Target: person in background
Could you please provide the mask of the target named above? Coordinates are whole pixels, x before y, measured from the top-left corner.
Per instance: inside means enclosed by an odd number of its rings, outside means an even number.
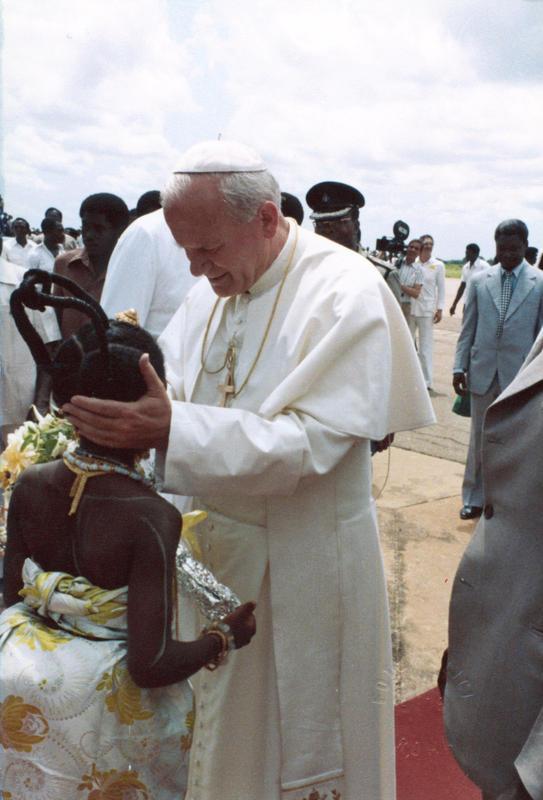
[[[359,211],[365,204],[364,196],[354,187],[336,181],[326,181],[313,185],[306,194],[306,202],[312,210],[310,217],[313,221],[316,233],[356,252],[360,252],[361,240],[361,231],[359,219]]]
[[[76,238],[68,234],[63,227],[63,238],[61,243],[64,250],[68,250],[75,249],[77,246]],[[53,219],[62,224],[63,222],[63,215],[61,211],[54,207],[49,207],[44,214],[44,218]],[[32,237],[36,243],[41,243],[43,240],[43,233]]]
[[[281,192],[281,210],[284,216],[294,218],[298,225],[302,225],[304,217],[304,212],[303,207],[299,199],[294,195],[287,192]]]
[[[401,291],[397,277],[397,271],[389,264],[365,251],[361,244],[361,229],[359,219],[359,209],[365,205],[364,195],[355,188],[349,185],[333,181],[326,181],[317,184],[310,188],[306,195],[306,203],[314,210],[310,216],[314,224],[314,229],[316,233],[364,256],[378,271],[388,285],[399,304]]]
[[[187,257],[184,251],[175,241],[160,209],[137,218],[126,230],[119,240],[111,257],[103,290],[101,303],[110,318],[129,307],[137,311],[139,321],[155,338],[160,335],[194,284],[196,279],[190,274]]]
[[[487,270],[482,271],[471,280],[465,305],[461,331],[457,343],[453,371],[453,387],[457,395],[471,394],[471,420],[470,439],[462,489],[463,506],[460,511],[460,518],[465,520],[480,516],[484,502],[481,454],[481,437],[484,416],[488,407],[512,381],[529,352],[543,323],[543,274],[524,260],[525,252],[528,245],[528,229],[523,221],[512,218],[499,224],[495,230],[496,255],[499,263]]]
[[[15,238],[9,241],[4,248],[3,254],[6,259],[12,263],[26,267],[29,255],[37,245],[29,238],[30,234],[30,227],[28,223],[25,219],[19,217],[14,219],[11,226],[12,232]]]
[[[136,209],[136,217],[140,217],[157,210],[161,209],[160,190],[150,190],[141,195],[137,202]]]
[[[434,241],[431,235],[420,236],[421,246],[419,261],[422,274],[422,288],[417,298],[412,298],[409,325],[414,342],[418,343],[418,355],[429,393],[433,395],[433,326],[441,321],[445,297],[445,268],[443,262],[432,256]]]
[[[82,202],[79,213],[81,218],[83,247],[60,254],[54,263],[54,273],[67,277],[79,284],[96,301],[100,301],[110,258],[118,240],[128,224],[128,209],[124,201],[118,196],[108,193],[98,193],[89,196]],[[87,316],[72,308],[58,312],[62,340],[66,339],[76,332],[87,319]],[[56,285],[55,293],[65,295],[63,288]]]
[[[8,214],[4,209],[4,201],[2,196],[0,194],[0,236],[4,236],[9,237],[11,234],[11,225],[12,215]]]
[[[465,255],[465,262],[462,268],[461,282],[458,289],[454,300],[450,308],[450,314],[452,317],[455,313],[457,305],[461,298],[472,277],[480,272],[489,268],[489,263],[480,257],[480,249],[477,244],[471,243],[466,246]]]
[[[535,266],[537,262],[538,248],[533,246],[527,247],[525,258],[530,265]]]
[[[41,223],[42,241],[36,245],[28,256],[27,261],[28,268],[42,269],[52,272],[54,267],[56,257],[65,251],[62,243],[64,240],[64,232],[62,223],[51,217],[45,217]]]
[[[0,256],[0,324],[1,336],[0,359],[0,428],[1,432],[0,451],[6,447],[8,434],[12,432],[25,421],[32,405],[37,400],[37,370],[30,350],[18,331],[10,311],[10,298],[12,293],[21,283],[25,271],[24,267],[8,261]],[[45,312],[29,309],[29,314],[32,324],[44,342],[49,343],[58,341],[60,335],[55,314],[49,307]]]
[[[421,248],[421,241],[418,239],[412,239],[407,245],[405,257],[398,268],[397,275],[401,290],[400,303],[405,318],[408,325],[411,315],[411,306],[412,300],[418,298],[422,289],[423,278],[421,269],[418,263],[418,258]]]

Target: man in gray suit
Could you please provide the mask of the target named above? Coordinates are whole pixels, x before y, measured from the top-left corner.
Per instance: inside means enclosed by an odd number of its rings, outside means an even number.
[[[462,559],[454,582],[450,607],[447,679],[445,690],[445,721],[448,739],[454,754],[465,773],[482,789],[484,800],[543,800],[543,539],[541,528],[543,513],[543,495],[541,488],[543,469],[543,332],[537,340],[519,374],[487,411],[482,440],[485,497],[484,514]]]
[[[481,515],[483,501],[483,489],[481,471],[481,435],[484,416],[488,407],[511,382],[519,370],[543,324],[543,273],[524,261],[528,241],[528,229],[521,220],[507,220],[499,224],[495,232],[497,265],[473,277],[469,287],[460,335],[457,344],[454,366],[453,387],[458,395],[471,394],[471,423],[470,440],[462,490],[463,507],[460,512],[461,519],[470,519]]]

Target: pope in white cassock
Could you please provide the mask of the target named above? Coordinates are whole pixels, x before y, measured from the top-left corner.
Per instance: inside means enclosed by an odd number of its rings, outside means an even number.
[[[170,399],[145,359],[141,365],[149,391],[139,402],[128,405],[76,396],[64,409],[86,437],[111,446],[156,447],[166,491],[195,497],[195,505],[209,512],[200,538],[203,557],[219,579],[233,588],[242,600],[256,600],[257,633],[249,649],[234,653],[218,671],[200,673],[195,681],[196,715],[187,800],[389,800],[394,797],[393,676],[386,588],[371,490],[370,439],[381,440],[389,433],[431,424],[434,418],[414,348],[401,311],[379,273],[358,254],[304,229],[280,215],[280,189],[258,156],[243,145],[218,141],[191,147],[163,194],[164,215],[176,241],[186,250],[193,275],[208,278],[195,286],[160,338],[167,362]]]

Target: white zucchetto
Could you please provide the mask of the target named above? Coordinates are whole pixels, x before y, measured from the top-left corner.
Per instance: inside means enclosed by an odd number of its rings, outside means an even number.
[[[199,143],[191,147],[181,155],[180,162],[173,174],[184,173],[220,173],[257,172],[266,171],[267,167],[257,152],[245,145],[237,142],[224,140],[213,140]]]

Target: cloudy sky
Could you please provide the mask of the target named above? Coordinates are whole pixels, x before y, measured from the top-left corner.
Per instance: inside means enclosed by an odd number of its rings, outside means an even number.
[[[361,216],[364,244],[373,246],[377,236],[389,234],[396,218],[405,219],[413,234],[434,233],[437,255],[447,258],[461,257],[466,241],[479,241],[485,255],[492,256],[492,234],[497,221],[514,215],[528,222],[532,243],[543,248],[543,57],[543,0],[320,0],[96,0],[92,3],[75,3],[71,0],[4,0],[2,54],[3,194],[6,210],[38,225],[48,205],[62,208],[66,225],[77,225],[80,201],[91,192],[116,192],[132,207],[142,192],[161,186],[177,160],[175,155],[198,140],[221,137],[242,140],[260,150],[283,188],[303,198],[310,185],[322,180],[340,180],[357,186],[367,198]]]

